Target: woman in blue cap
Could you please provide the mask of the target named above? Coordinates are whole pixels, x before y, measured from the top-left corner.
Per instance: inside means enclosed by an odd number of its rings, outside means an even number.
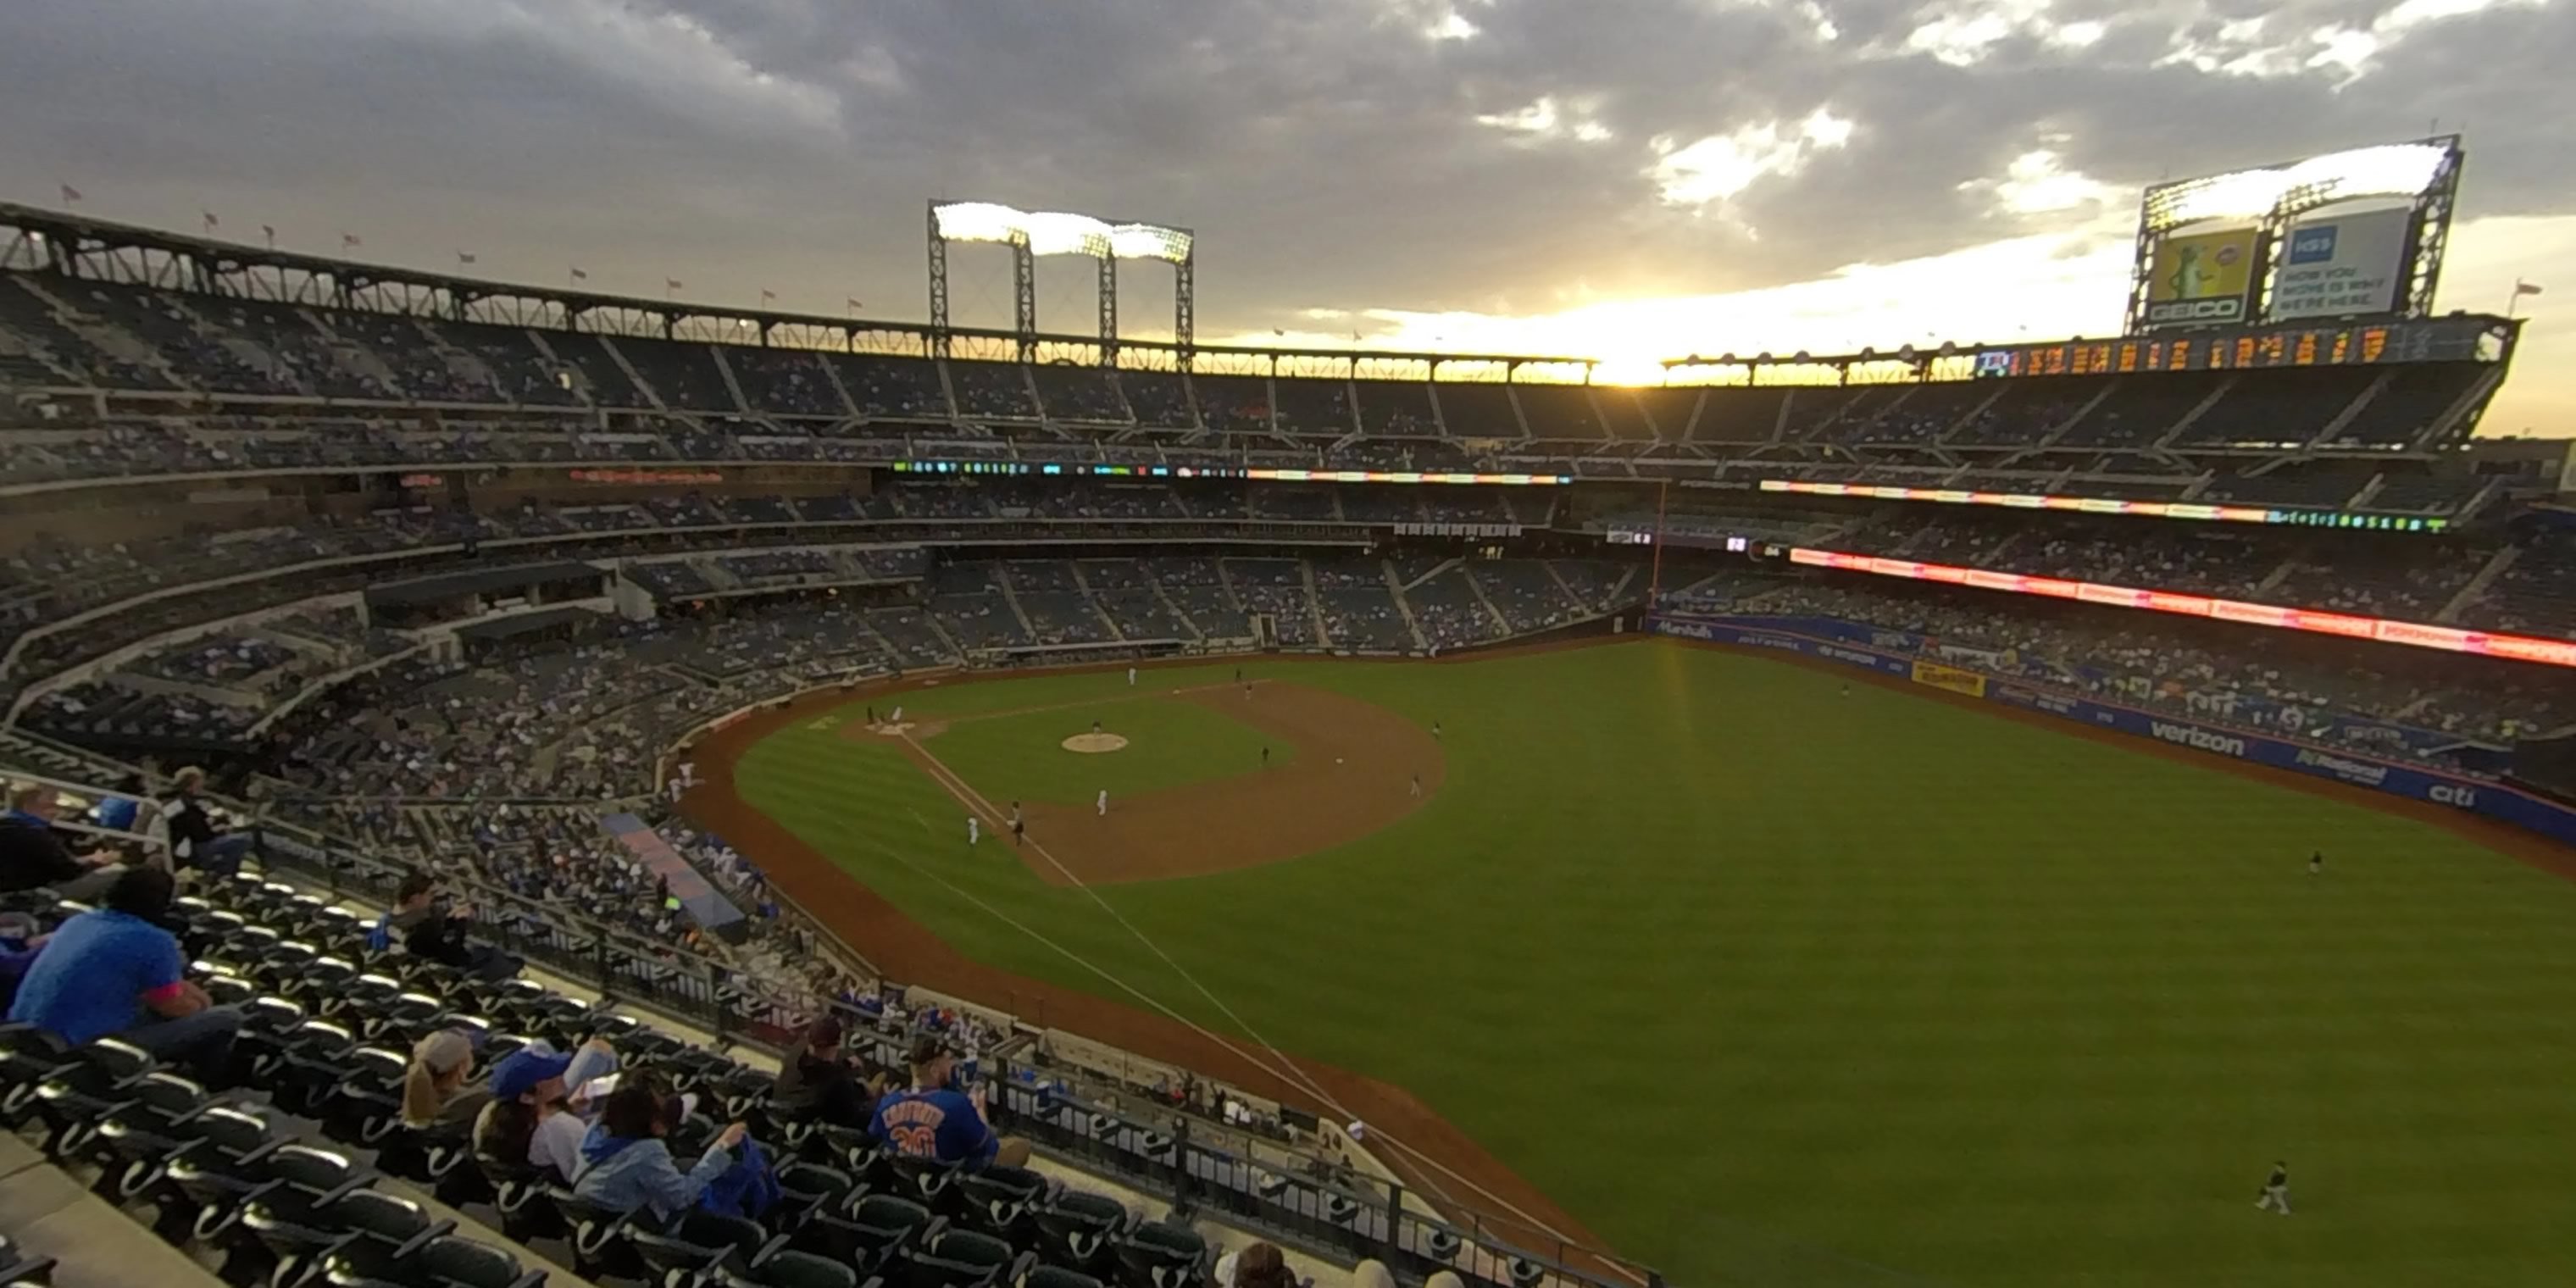
[[[492,1099],[476,1124],[476,1152],[497,1160],[522,1161],[567,1183],[578,1162],[580,1143],[589,1126],[582,1112],[587,1106],[574,1098],[583,1086],[617,1069],[617,1057],[607,1040],[595,1038],[570,1055],[558,1054],[545,1042],[533,1042],[495,1063],[490,1076]]]

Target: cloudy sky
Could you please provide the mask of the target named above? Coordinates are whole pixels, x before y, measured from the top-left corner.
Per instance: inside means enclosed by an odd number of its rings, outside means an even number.
[[[2488,432],[2576,433],[2576,269],[2576,0],[11,0],[0,54],[0,198],[49,203],[67,182],[95,215],[192,228],[210,210],[230,235],[273,223],[283,244],[327,252],[355,233],[366,256],[431,269],[473,251],[480,273],[553,283],[579,263],[598,287],[753,305],[765,287],[788,309],[924,317],[923,201],[941,195],[1188,225],[1199,231],[1200,338],[1255,337],[1646,359],[1692,352],[1781,351],[2111,333],[2120,319],[2138,188],[2158,180],[2458,128],[2471,151],[2442,307],[2499,311],[2517,277],[2550,285]],[[1008,324],[1008,258],[987,248],[954,261],[958,322]],[[1040,316],[1050,329],[1088,330],[1085,268],[1065,260],[1041,268]],[[1127,275],[1126,316],[1168,328],[1169,284],[1138,266]]]

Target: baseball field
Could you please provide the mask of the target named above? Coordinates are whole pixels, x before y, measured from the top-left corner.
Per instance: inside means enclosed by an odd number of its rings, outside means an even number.
[[[700,751],[714,770],[686,806],[897,977],[947,987],[1266,1086],[1313,1084],[1429,1158],[1412,1165],[1663,1270],[1673,1284],[2248,1285],[2560,1285],[2576,1274],[2576,883],[2422,818],[2385,813],[2354,792],[2294,789],[2204,758],[1973,709],[1963,700],[1713,648],[1637,642],[1444,663],[1275,662],[1087,673],[957,682],[752,717]],[[2256,1211],[2256,1193],[2275,1159],[2290,1164],[2295,1217]],[[1028,835],[1015,846],[1005,824],[1016,800]]]

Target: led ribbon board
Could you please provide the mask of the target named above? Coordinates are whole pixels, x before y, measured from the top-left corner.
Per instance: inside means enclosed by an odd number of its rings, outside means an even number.
[[[1797,547],[1789,552],[1793,563],[1841,570],[2176,614],[2558,666],[2576,668],[2576,642],[2489,632],[2112,585],[1992,571]]]
[[[2449,519],[2437,517],[2366,515],[2330,511],[2081,497],[1786,480],[1761,480],[1761,491],[1892,500],[1992,506],[2021,509],[2206,521],[2399,532],[2437,533],[2448,530]]]
[[[1244,479],[1291,482],[1431,484],[1452,485],[1572,485],[1574,476],[1549,474],[1384,471],[1329,471],[1294,469],[1137,465],[918,460],[893,463],[897,473],[954,475]]]

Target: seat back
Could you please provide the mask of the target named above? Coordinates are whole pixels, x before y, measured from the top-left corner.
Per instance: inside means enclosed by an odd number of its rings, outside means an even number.
[[[1054,1265],[1042,1264],[1032,1269],[1023,1282],[1023,1288],[1105,1288],[1101,1280],[1081,1272]]]
[[[1031,1244],[1047,1262],[1097,1276],[1113,1272],[1116,1266],[1117,1250],[1133,1217],[1123,1205],[1105,1196],[1081,1191],[1069,1191],[1059,1194],[1032,1214],[1036,1232]]]
[[[906,1253],[908,1288],[985,1288],[1000,1281],[1009,1270],[1014,1256],[1010,1246],[991,1236],[970,1231],[950,1230],[937,1234],[930,1245]]]
[[[1118,1279],[1123,1288],[1198,1288],[1208,1277],[1209,1259],[1204,1239],[1192,1228],[1168,1222],[1155,1221],[1139,1224],[1118,1246]]]
[[[859,1273],[851,1267],[823,1257],[795,1251],[783,1250],[773,1254],[747,1274],[735,1276],[735,1282],[765,1288],[858,1288],[860,1281]]]
[[[410,1260],[407,1277],[424,1280],[441,1288],[511,1288],[522,1278],[522,1269],[516,1257],[501,1249],[461,1237],[447,1236],[428,1241]]]
[[[316,1214],[342,1232],[362,1235],[384,1246],[400,1247],[453,1229],[453,1222],[435,1221],[425,1209],[410,1200],[369,1189],[358,1189],[345,1194]]]
[[[634,1278],[641,1269],[641,1260],[625,1238],[635,1223],[631,1215],[611,1212],[584,1201],[568,1188],[551,1185],[544,1190],[545,1200],[556,1212],[574,1252],[574,1271],[594,1280],[603,1276]]]

